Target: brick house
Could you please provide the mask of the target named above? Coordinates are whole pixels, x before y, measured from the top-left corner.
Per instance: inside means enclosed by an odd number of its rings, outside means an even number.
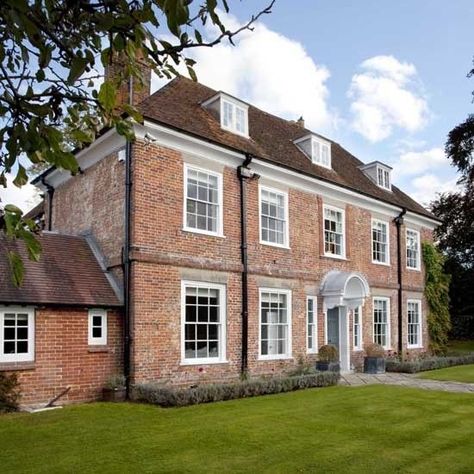
[[[45,250],[41,264],[28,263],[27,279],[21,290],[13,289],[7,277],[0,281],[0,370],[19,370],[26,403],[44,402],[71,386],[63,401],[96,399],[108,375],[124,371],[132,383],[157,380],[183,385],[235,379],[245,372],[251,375],[280,373],[302,361],[316,361],[319,347],[330,342],[338,347],[343,372],[359,368],[365,344],[376,341],[389,353],[403,352],[407,356],[429,350],[421,241],[430,240],[437,221],[427,210],[391,184],[391,167],[377,161],[365,165],[338,144],[305,128],[303,121],[287,121],[260,110],[236,98],[179,77],[149,97],[145,88],[129,99],[126,86],[120,93],[121,98],[139,103],[145,122],[135,125],[136,141],[129,144],[113,130],[105,131],[92,145],[76,154],[82,172],[74,177],[58,169],[49,169],[34,181],[45,194],[43,243]],[[43,265],[43,274],[34,269]]]

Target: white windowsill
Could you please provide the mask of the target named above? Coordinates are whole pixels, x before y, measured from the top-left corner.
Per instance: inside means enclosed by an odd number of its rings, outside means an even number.
[[[353,348],[353,351],[351,352],[363,352],[363,348]]]
[[[290,248],[288,245],[282,244],[273,243],[261,240],[260,239],[260,244],[272,247],[275,247],[283,249],[290,250]]]
[[[260,355],[257,360],[260,361],[266,361],[285,360],[291,360],[294,358],[290,355],[286,355],[268,356],[264,356]]]
[[[180,363],[181,366],[187,366],[206,365],[227,364],[229,360],[223,359],[195,359],[193,360],[182,360]]]
[[[334,254],[324,253],[322,256],[324,257],[331,258],[344,261],[347,261],[346,255],[342,256]]]
[[[225,239],[226,238],[224,234],[220,233],[216,233],[202,230],[185,227],[183,227],[182,230],[183,232],[187,232],[196,234],[203,235]]]
[[[388,263],[384,262],[380,262],[378,261],[372,260],[372,263],[377,265],[381,265],[384,266],[389,267],[391,266],[389,262]]]
[[[317,355],[319,351],[317,350],[307,350],[307,354],[310,355]]]
[[[423,349],[423,346],[421,345],[407,345],[407,349]]]
[[[421,268],[408,267],[407,265],[406,269],[410,271],[415,271],[420,272],[421,270]]]

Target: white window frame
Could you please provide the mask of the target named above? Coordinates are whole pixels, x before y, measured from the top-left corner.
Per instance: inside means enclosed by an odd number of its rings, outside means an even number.
[[[35,310],[31,307],[9,306],[0,306],[0,363],[32,362],[34,361],[35,355]],[[17,314],[19,313],[28,315],[28,352],[19,354],[6,354],[3,352],[4,348],[4,321],[5,313],[12,313]]]
[[[260,244],[289,249],[289,208],[288,193],[279,189],[274,188],[262,185],[259,185],[259,220],[260,240]],[[284,237],[284,243],[282,244],[272,242],[263,240],[262,213],[262,192],[264,191],[281,195],[284,199],[285,222]]]
[[[90,309],[88,312],[88,345],[94,346],[95,345],[99,345],[103,346],[107,345],[108,331],[108,322],[107,311],[103,309]],[[93,337],[93,318],[98,316],[101,318],[102,337]]]
[[[363,349],[363,325],[362,321],[363,317],[362,310],[362,306],[359,306],[352,311],[353,322],[352,327],[353,325],[353,351],[362,351]],[[356,310],[358,311],[358,315],[359,339],[359,344],[355,345],[355,326],[356,328],[355,319],[355,314]]]
[[[391,174],[390,170],[382,166],[378,165],[376,168],[376,179],[377,185],[383,189],[391,191]],[[379,175],[381,171],[382,175],[382,180],[379,179]]]
[[[422,323],[422,301],[418,299],[408,299],[406,307],[407,309],[407,348],[423,348]],[[409,344],[409,324],[410,326],[409,317],[409,313],[408,309],[410,304],[416,304],[418,307],[418,315],[419,319],[418,326],[418,344]]]
[[[223,177],[221,173],[215,171],[184,163],[183,182],[183,230],[189,232],[212,236],[219,237],[224,237],[223,230],[223,216],[224,212],[223,207]],[[208,174],[217,178],[218,192],[218,203],[217,229],[215,232],[191,227],[187,226],[187,201],[188,197],[187,192],[188,175],[190,170],[191,170]]]
[[[258,338],[259,344],[258,351],[258,360],[267,360],[290,359],[292,358],[292,294],[291,290],[276,288],[267,288],[259,287],[259,304],[258,309],[259,315]],[[262,293],[285,294],[287,299],[287,335],[288,339],[287,344],[287,350],[286,354],[266,355],[262,355],[262,340],[261,336],[262,318]]]
[[[306,296],[306,338],[307,354],[314,354],[318,353],[318,321],[317,300],[317,296]],[[313,322],[310,326],[309,319],[309,315],[308,304],[311,300],[313,304]],[[309,331],[311,325],[313,329],[313,338],[312,336],[313,344],[312,348],[309,345]]]
[[[319,139],[313,136],[311,140],[311,148],[312,162],[320,166],[328,169],[332,169],[331,144],[328,142]],[[323,158],[322,160],[323,153],[323,149],[327,149],[328,159],[328,164],[323,163]],[[316,148],[320,152],[316,153]]]
[[[221,125],[222,129],[226,130],[238,135],[248,138],[249,136],[248,113],[248,105],[242,103],[227,96],[221,96],[220,101],[220,111]],[[224,126],[224,107],[226,103],[232,106],[232,122],[231,126]],[[236,112],[237,108],[241,109],[244,113],[244,132],[237,130],[237,114]]]
[[[372,300],[372,339],[374,343],[376,343],[375,338],[375,300],[387,301],[387,339],[387,344],[382,347],[386,350],[390,350],[391,348],[391,304],[390,298],[386,297],[378,296],[374,296]]]
[[[372,218],[371,221],[371,240],[370,238],[371,245],[372,263],[382,265],[390,266],[390,226],[389,222],[380,219],[376,219]],[[374,242],[373,237],[374,224],[381,224],[385,225],[386,233],[386,260],[385,262],[374,260],[374,253],[373,246]]]
[[[410,270],[420,271],[421,269],[421,249],[420,232],[414,229],[410,228],[406,228],[405,239],[405,244],[406,242],[405,249],[406,247],[405,254],[406,264],[406,268]],[[414,233],[417,237],[417,250],[416,267],[409,266],[408,253],[408,236],[409,232],[410,232]]]
[[[342,259],[346,259],[346,228],[345,213],[345,209],[340,208],[330,205],[323,204],[323,209],[322,218],[323,236],[323,240],[322,238],[323,246],[324,256],[333,258]],[[328,252],[326,252],[325,229],[325,213],[326,209],[342,213],[342,251],[341,255]]]
[[[227,363],[226,354],[226,333],[227,319],[226,296],[226,285],[199,281],[181,280],[181,365],[207,365],[223,363]],[[218,343],[219,351],[219,357],[193,358],[186,358],[185,353],[185,335],[186,313],[186,287],[204,288],[207,289],[215,289],[219,291],[219,304],[220,312],[219,316],[220,324],[220,330]]]

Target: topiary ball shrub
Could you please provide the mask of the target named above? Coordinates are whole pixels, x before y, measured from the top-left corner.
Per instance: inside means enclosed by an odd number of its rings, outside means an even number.
[[[373,357],[382,358],[385,356],[385,352],[382,346],[378,344],[374,343],[370,343],[370,344],[365,345],[364,350],[367,357]]]
[[[333,345],[328,344],[321,346],[321,347],[318,352],[318,360],[324,362],[337,362],[339,359],[338,349]]]
[[[19,404],[20,394],[19,383],[17,377],[15,373],[9,375],[0,372],[0,413],[5,413],[14,411],[18,410]]]

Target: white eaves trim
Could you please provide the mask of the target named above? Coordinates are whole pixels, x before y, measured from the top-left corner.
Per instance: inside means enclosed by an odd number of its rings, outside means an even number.
[[[85,170],[97,163],[107,156],[125,147],[126,141],[124,137],[116,133],[115,129],[110,129],[87,147],[76,154],[76,158],[81,169],[81,170]],[[57,187],[67,181],[71,176],[70,172],[65,170],[55,169],[45,177],[45,181],[53,187]],[[35,186],[44,192],[47,192],[45,187],[40,181]]]

